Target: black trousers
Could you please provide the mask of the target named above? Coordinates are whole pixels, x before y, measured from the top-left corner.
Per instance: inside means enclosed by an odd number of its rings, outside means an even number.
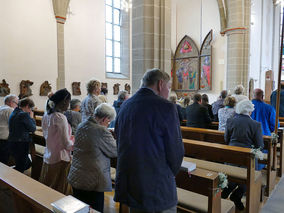
[[[10,154],[10,146],[8,140],[4,140],[0,139],[0,162],[4,164],[8,165],[9,158]]]
[[[104,192],[88,191],[77,189],[73,187],[72,186],[73,192],[73,196],[76,198],[89,205],[94,209],[100,212],[103,212],[104,208]]]
[[[15,159],[16,164],[15,169],[18,171],[23,173],[23,172],[31,167],[31,161],[28,156],[29,152],[29,146],[30,142],[25,142],[21,141],[19,142],[11,142],[11,152],[13,156]]]

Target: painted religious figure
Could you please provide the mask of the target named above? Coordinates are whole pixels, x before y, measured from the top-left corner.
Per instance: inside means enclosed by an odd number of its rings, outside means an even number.
[[[40,89],[40,96],[46,96],[50,93],[52,88],[51,89],[51,84],[47,81],[43,81],[45,82],[41,84]]]
[[[118,94],[120,89],[119,88],[120,84],[119,83],[115,83],[117,84],[114,84],[113,89],[113,95],[117,95]]]
[[[80,96],[81,95],[80,82],[72,82],[72,95],[76,96]]]
[[[34,95],[32,93],[32,91],[30,87],[33,85],[33,82],[29,80],[22,80],[20,83],[20,90],[19,99],[20,99]]]
[[[210,45],[212,38],[212,29],[207,35],[202,43],[201,50],[199,51],[196,44],[190,37],[186,36],[181,40],[177,48],[175,53],[172,73],[173,83],[173,89],[177,92],[203,90],[208,90],[212,89],[212,82],[211,51],[211,45]]]
[[[10,94],[10,90],[9,85],[4,78],[2,81],[2,83],[0,83],[0,97],[3,97]]]

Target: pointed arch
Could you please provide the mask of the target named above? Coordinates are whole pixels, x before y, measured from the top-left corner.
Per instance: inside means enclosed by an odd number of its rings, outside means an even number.
[[[200,90],[211,90],[212,88],[212,48],[211,44],[212,38],[212,30],[210,30],[210,31],[206,36],[202,44],[200,52],[200,80],[199,84],[200,86]]]

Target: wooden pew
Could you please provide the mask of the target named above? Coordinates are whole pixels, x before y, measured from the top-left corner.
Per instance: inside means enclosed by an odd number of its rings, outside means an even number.
[[[190,176],[187,171],[182,168],[181,169],[176,177],[176,181],[178,196],[178,206],[179,212],[195,212],[222,213],[226,212],[231,213],[235,212],[235,207],[233,203],[228,200],[221,199],[221,190],[218,185],[219,183],[218,173],[198,168],[192,172],[191,171]]]
[[[9,206],[9,209],[15,208],[16,212],[21,213],[25,212],[40,213],[44,212],[45,213],[53,213],[51,203],[66,196],[44,185],[21,173],[1,163],[0,164],[0,180],[1,190],[7,190],[11,191],[13,201],[12,199],[13,206]],[[8,212],[2,212],[5,213],[11,213],[10,209]],[[97,211],[92,210],[93,213]],[[4,202],[2,199],[0,202]]]
[[[264,156],[267,158],[258,162],[263,163],[267,165],[266,184],[265,195],[269,196],[275,185],[276,179],[276,149],[276,145],[271,143],[271,137],[269,136],[263,136],[265,148],[266,149],[268,150],[268,154]],[[181,127],[182,135],[183,139],[190,139],[203,141],[222,144],[226,144],[225,141],[224,136],[224,132],[210,129],[197,128],[189,127]]]
[[[189,212],[188,210],[191,205],[192,210],[196,210],[201,204],[203,209],[207,209],[211,213],[220,213],[218,212],[227,213],[231,213],[235,212],[234,204],[230,201],[226,200],[221,200],[220,193],[215,194],[218,187],[218,173],[198,168],[191,173],[191,178],[188,177],[188,173],[183,170],[180,171],[176,179],[178,190],[180,194],[186,196],[181,199],[180,206],[178,206],[179,210],[185,212]],[[33,164],[32,175],[34,174],[35,179],[39,178],[42,162],[43,150],[45,145],[45,141],[43,137],[42,132],[36,131],[33,137],[35,148],[35,153],[33,157]],[[120,212],[127,212],[127,207],[124,205],[120,205]],[[195,196],[196,199],[203,202],[198,204],[197,203],[191,202],[192,196]],[[111,167],[116,168],[116,158],[111,159]],[[112,179],[114,182],[115,175],[112,168]],[[208,202],[208,206],[203,207],[205,202]],[[208,197],[208,199],[205,198]]]
[[[36,126],[41,128],[42,118],[44,114],[44,111],[36,109],[34,111],[34,118],[36,122]]]
[[[279,117],[279,121],[282,122],[284,122],[284,117]]]
[[[199,141],[193,140],[183,139],[185,150],[185,155],[190,158],[189,160],[197,163],[197,167],[214,171],[217,166],[218,170],[227,174],[230,181],[243,184],[246,184],[247,188],[246,197],[246,212],[251,213],[258,213],[260,206],[260,201],[259,197],[261,190],[261,172],[255,170],[255,157],[253,153],[251,153],[251,149],[220,144]],[[239,166],[244,167],[244,168],[221,164],[222,163],[212,163],[217,162],[228,163]],[[208,161],[214,161],[212,162],[206,162]]]

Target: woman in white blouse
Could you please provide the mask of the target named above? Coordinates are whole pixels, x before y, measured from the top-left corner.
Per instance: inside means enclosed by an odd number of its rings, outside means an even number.
[[[43,135],[46,141],[46,146],[43,159],[43,164],[40,178],[40,182],[62,193],[67,193],[67,176],[69,171],[71,159],[71,152],[73,144],[73,136],[70,135],[72,131],[67,119],[63,113],[67,110],[71,99],[71,94],[65,89],[61,89],[51,96],[47,102],[47,112],[43,115],[42,123]]]

